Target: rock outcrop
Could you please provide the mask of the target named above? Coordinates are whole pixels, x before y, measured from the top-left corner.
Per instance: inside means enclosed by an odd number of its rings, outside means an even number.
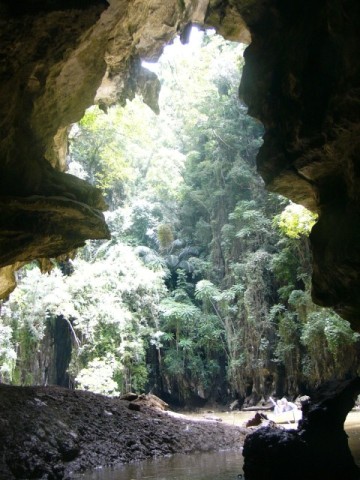
[[[269,189],[287,196],[319,213],[319,220],[311,235],[313,254],[313,298],[319,305],[332,306],[359,329],[360,298],[357,294],[360,287],[360,198],[359,194],[360,66],[358,55],[360,44],[360,6],[357,0],[283,1],[279,0],[136,0],[129,2],[122,0],[33,0],[0,0],[0,267],[7,267],[0,272],[0,295],[4,296],[13,288],[12,265],[38,258],[62,254],[82,244],[86,238],[101,238],[109,236],[101,211],[106,208],[99,192],[85,183],[65,173],[66,139],[68,126],[79,120],[87,107],[96,102],[105,109],[114,102],[122,103],[141,91],[146,102],[156,111],[159,85],[153,74],[142,68],[140,59],[157,60],[165,45],[179,33],[185,40],[190,22],[214,27],[227,38],[250,43],[245,55],[246,61],[240,93],[251,113],[265,125],[264,144],[258,156],[258,168]]]
[[[244,467],[245,479],[250,480],[286,480],[290,478],[297,480],[316,480],[322,478],[330,480],[360,480],[360,470],[355,463],[348,446],[348,439],[343,427],[348,412],[353,408],[357,396],[360,392],[360,378],[342,383],[336,383],[325,386],[315,394],[309,403],[303,406],[303,419],[299,424],[298,430],[286,430],[263,427],[248,435],[245,441],[243,453],[245,460]]]

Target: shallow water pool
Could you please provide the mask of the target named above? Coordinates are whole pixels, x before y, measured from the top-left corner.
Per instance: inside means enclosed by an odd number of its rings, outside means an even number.
[[[243,459],[241,451],[230,451],[214,452],[190,455],[176,455],[166,458],[154,459],[135,464],[122,466],[115,469],[102,469],[77,477],[83,480],[148,480],[152,479],[163,480],[239,480],[243,474]],[[350,412],[345,423],[345,429],[349,437],[349,445],[356,463],[360,468],[360,412]],[[235,419],[230,419],[228,415],[228,423],[239,424]]]
[[[239,480],[242,474],[243,458],[240,451],[224,451],[189,455],[174,455],[170,457],[146,461],[132,465],[128,465],[114,469],[102,469],[80,477],[87,480],[141,480],[147,479],[168,480],[187,480],[191,479],[198,480]]]

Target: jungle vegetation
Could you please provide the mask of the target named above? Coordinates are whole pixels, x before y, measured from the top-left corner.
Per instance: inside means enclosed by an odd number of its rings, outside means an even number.
[[[195,34],[197,39],[189,45],[168,47],[154,68],[161,82],[160,115],[156,114],[137,96],[124,107],[114,106],[105,113],[95,106],[89,109],[81,121],[71,129],[69,171],[100,187],[110,207],[106,215],[112,235],[111,240],[90,242],[72,258],[53,259],[48,273],[42,275],[36,263],[27,266],[18,273],[19,286],[1,306],[0,335],[0,381],[19,385],[56,383],[113,395],[132,391],[141,392],[150,390],[166,399],[183,404],[204,400],[225,401],[235,398],[254,402],[271,394],[295,396],[327,380],[355,374],[360,338],[334,311],[315,306],[311,300],[311,262],[308,235],[317,217],[302,207],[267,191],[256,171],[255,158],[262,141],[262,126],[250,117],[237,96],[243,62],[241,46],[224,40],[211,32]]]

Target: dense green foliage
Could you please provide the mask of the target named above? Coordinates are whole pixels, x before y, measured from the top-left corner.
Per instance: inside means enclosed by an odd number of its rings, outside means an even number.
[[[0,326],[0,380],[19,384],[42,383],[44,378],[34,359],[44,347],[46,336],[56,322],[65,321],[72,341],[70,376],[78,387],[111,394],[132,390],[141,391],[151,388],[161,395],[184,402],[199,398],[220,400],[229,395],[252,401],[273,393],[294,395],[326,380],[355,373],[359,337],[333,311],[316,307],[310,300],[311,279],[310,255],[307,237],[316,217],[304,209],[265,191],[261,180],[256,172],[255,157],[261,143],[262,127],[246,115],[237,93],[242,64],[241,48],[211,33],[197,36],[198,44],[167,50],[156,67],[162,85],[159,117],[137,98],[123,109],[113,108],[106,114],[93,106],[71,133],[71,170],[102,189],[111,208],[106,217],[113,237],[110,241],[89,243],[76,259],[56,264],[50,274],[42,275],[33,265],[22,272],[18,288],[2,306]]]
[[[74,272],[70,275],[63,275],[60,269],[56,267],[49,275],[42,275],[36,267],[28,270],[23,280],[4,308],[3,321],[13,326],[13,342],[19,346],[17,369],[13,372],[22,384],[32,383],[33,379],[17,375],[16,370],[30,373],[32,369],[29,362],[39,349],[48,323],[57,321],[59,316],[67,320],[71,331],[75,348],[70,369],[80,386],[90,388],[95,391],[113,393],[129,389],[142,390],[146,383],[148,374],[144,362],[146,345],[156,332],[159,304],[160,300],[165,293],[163,274],[146,268],[134,253],[130,247],[121,244],[111,246],[101,252],[97,249],[86,249],[86,260],[79,258],[72,262]],[[116,382],[104,383],[110,364],[111,370],[110,380],[114,375]],[[10,372],[7,379],[11,381]]]

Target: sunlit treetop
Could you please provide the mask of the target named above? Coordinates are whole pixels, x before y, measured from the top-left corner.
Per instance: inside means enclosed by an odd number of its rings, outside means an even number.
[[[317,220],[318,216],[299,204],[291,203],[283,210],[283,212],[275,217],[274,220],[275,225],[281,230],[281,232],[290,238],[298,239],[302,236],[308,236]]]

